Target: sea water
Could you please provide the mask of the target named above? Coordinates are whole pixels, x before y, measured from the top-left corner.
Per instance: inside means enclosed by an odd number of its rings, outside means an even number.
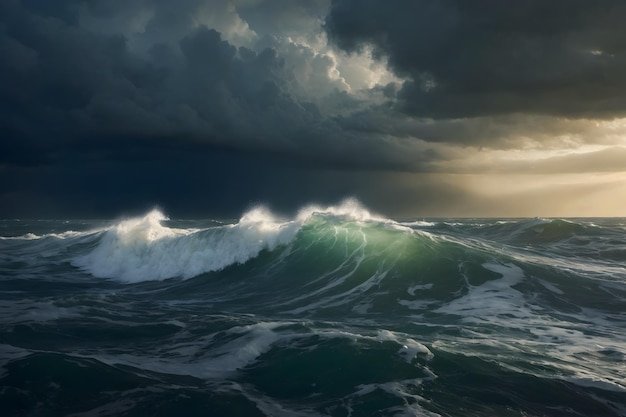
[[[626,219],[389,219],[372,214],[353,199],[332,207],[310,206],[285,219],[260,206],[233,221],[169,219],[157,209],[141,217],[114,221],[74,220],[0,220],[0,416],[626,416]]]

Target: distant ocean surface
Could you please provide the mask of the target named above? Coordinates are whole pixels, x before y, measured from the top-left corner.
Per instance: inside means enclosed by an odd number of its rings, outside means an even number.
[[[166,219],[157,209],[139,218],[106,221],[0,220],[0,416],[17,416],[305,416],[626,416],[626,219],[388,219],[375,216],[357,202],[350,199],[334,207],[304,207],[294,218],[280,218],[264,208],[255,208],[236,221]]]

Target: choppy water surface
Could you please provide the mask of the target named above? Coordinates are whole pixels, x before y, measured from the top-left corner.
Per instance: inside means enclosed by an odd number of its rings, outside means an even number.
[[[0,411],[6,416],[197,416],[626,416],[626,219],[536,219],[392,220],[374,216],[353,200],[334,207],[306,207],[294,218],[280,219],[264,208],[253,209],[236,222],[169,220],[156,210],[141,218],[118,221],[0,221]]]

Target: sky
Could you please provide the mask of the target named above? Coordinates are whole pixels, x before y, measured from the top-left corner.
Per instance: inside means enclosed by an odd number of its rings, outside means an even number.
[[[287,214],[308,203],[331,204],[353,196],[373,211],[395,217],[566,217],[626,216],[626,3],[622,0],[183,0],[1,0],[0,5],[0,217],[107,217],[139,213],[158,206],[171,217],[237,217],[254,205],[263,204]]]

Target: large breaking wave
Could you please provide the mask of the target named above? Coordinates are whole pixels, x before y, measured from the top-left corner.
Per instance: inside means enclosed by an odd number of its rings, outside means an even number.
[[[176,277],[189,278],[208,272],[220,270],[230,265],[243,263],[257,256],[264,250],[271,251],[292,242],[303,226],[319,216],[347,221],[368,222],[392,222],[373,215],[355,200],[347,200],[339,205],[326,207],[311,205],[300,210],[296,216],[290,219],[282,218],[264,207],[257,207],[245,213],[237,223],[217,226],[205,229],[180,229],[167,227],[162,223],[169,219],[156,209],[142,217],[125,220],[101,232],[97,246],[90,252],[75,258],[72,263],[97,277],[118,279],[127,282],[137,282],[149,280],[159,280]]]

